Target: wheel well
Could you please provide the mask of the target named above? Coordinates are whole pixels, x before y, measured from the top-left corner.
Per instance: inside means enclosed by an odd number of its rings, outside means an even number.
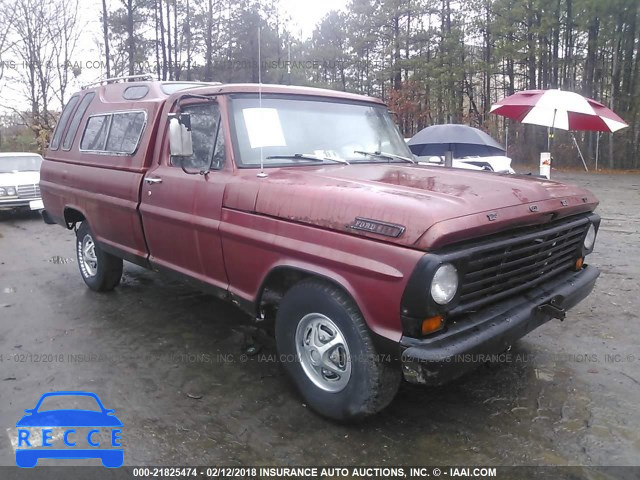
[[[65,223],[67,224],[67,228],[72,229],[76,223],[81,222],[85,220],[85,216],[79,211],[75,209],[68,207],[64,209],[64,215]]]
[[[279,267],[269,272],[262,285],[257,303],[258,314],[258,318],[270,322],[274,322],[275,318],[280,302],[289,289],[301,281],[306,279],[313,278],[329,283],[343,291],[351,297],[348,291],[340,284],[333,279],[316,273],[291,267]]]

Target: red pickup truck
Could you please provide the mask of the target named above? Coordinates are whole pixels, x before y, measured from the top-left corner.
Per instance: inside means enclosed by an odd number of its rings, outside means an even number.
[[[375,98],[311,88],[245,84],[226,85],[113,79],[73,95],[63,110],[41,170],[41,186],[45,221],[76,230],[79,270],[88,287],[99,292],[114,289],[120,281],[124,260],[183,278],[222,298],[229,299],[263,324],[273,324],[279,358],[307,403],[322,415],[343,421],[376,413],[391,402],[402,378],[413,383],[440,385],[472,369],[489,354],[503,352],[515,341],[552,318],[559,318],[590,293],[600,272],[584,260],[593,249],[600,220],[594,212],[598,199],[584,189],[538,178],[417,165],[383,103]]]

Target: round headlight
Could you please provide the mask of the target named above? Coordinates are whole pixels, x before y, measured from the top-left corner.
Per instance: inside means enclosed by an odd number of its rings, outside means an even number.
[[[6,195],[6,191],[5,188],[1,187],[0,188],[0,196],[4,196]]]
[[[593,247],[595,242],[596,234],[596,230],[593,224],[591,224],[588,230],[584,240],[583,245],[585,250],[591,250]]]
[[[16,195],[16,191],[15,187],[7,187],[6,192],[7,195],[10,196],[14,196]]]
[[[456,268],[452,264],[446,263],[438,267],[432,281],[430,290],[431,296],[436,303],[440,305],[444,305],[450,302],[454,297],[458,288],[458,273]]]

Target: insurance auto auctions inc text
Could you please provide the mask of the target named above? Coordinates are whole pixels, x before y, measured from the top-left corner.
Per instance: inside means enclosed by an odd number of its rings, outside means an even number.
[[[259,477],[270,477],[279,478],[296,477],[311,478],[348,477],[371,478],[408,478],[441,477],[473,477],[482,478],[497,477],[496,468],[484,467],[366,467],[260,467],[257,473]]]

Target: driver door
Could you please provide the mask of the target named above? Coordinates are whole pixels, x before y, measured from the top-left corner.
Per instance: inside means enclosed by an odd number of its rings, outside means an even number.
[[[225,148],[219,107],[216,102],[184,105],[180,111],[191,114],[193,153],[191,157],[170,157],[167,134],[162,150],[162,157],[159,163],[148,171],[143,182],[140,210],[151,262],[155,269],[167,269],[226,290],[228,283],[223,260],[219,230],[226,176],[225,163]]]

